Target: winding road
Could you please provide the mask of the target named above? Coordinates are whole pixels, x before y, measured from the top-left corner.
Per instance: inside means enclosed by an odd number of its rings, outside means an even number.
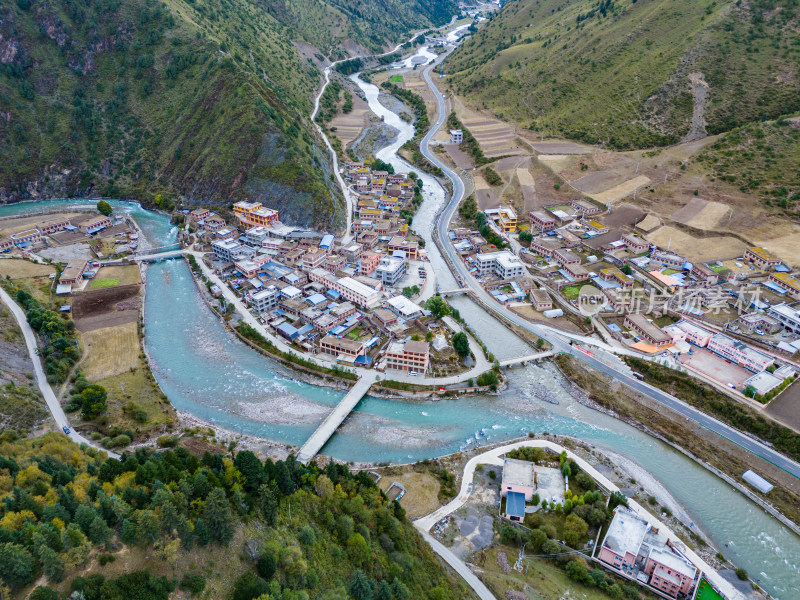
[[[64,427],[69,428],[69,438],[79,444],[85,444],[96,449],[107,453],[109,457],[119,458],[119,455],[103,448],[94,442],[82,436],[72,428],[55,393],[46,378],[40,357],[38,353],[36,337],[26,318],[24,310],[0,287],[0,298],[8,307],[15,318],[23,334],[34,369],[35,380],[53,418],[62,432]]]
[[[561,331],[548,326],[531,323],[497,302],[470,274],[455,250],[447,234],[450,222],[464,195],[464,185],[460,177],[437,157],[428,145],[445,121],[445,102],[431,76],[433,69],[452,52],[452,48],[423,71],[423,76],[438,102],[438,116],[432,127],[420,142],[421,153],[430,161],[441,169],[452,183],[453,193],[450,200],[438,217],[436,224],[437,242],[457,275],[486,308],[515,325],[544,339],[552,345],[554,351],[569,354],[593,368],[620,381],[636,391],[645,395],[716,434],[725,438],[796,477],[800,479],[800,464],[756,439],[737,430],[665,392],[630,376],[629,371],[620,365],[615,366],[613,361],[599,360],[593,352],[573,345],[573,342],[582,342],[616,354],[627,353],[598,340]]]

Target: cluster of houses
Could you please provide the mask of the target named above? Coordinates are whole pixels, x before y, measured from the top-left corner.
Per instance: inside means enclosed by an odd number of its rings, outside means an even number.
[[[386,171],[374,170],[362,163],[353,162],[345,165],[343,174],[345,180],[356,197],[353,232],[358,238],[369,232],[373,232],[379,236],[397,234],[404,235],[407,231],[407,211],[414,212],[412,207],[417,181],[404,174],[391,174]]]
[[[45,247],[51,243],[59,244],[69,241],[78,241],[97,234],[121,221],[121,218],[114,218],[103,215],[96,215],[86,214],[79,217],[69,217],[61,215],[42,215],[41,221],[31,223],[29,219],[22,219],[23,224],[17,224],[18,219],[9,219],[5,221],[0,221],[0,252],[10,251],[16,248],[25,251],[30,251]],[[132,242],[133,250],[136,242]]]
[[[337,243],[334,236],[289,226],[280,222],[278,212],[255,202],[238,202],[232,207],[237,227],[226,224],[224,219],[204,209],[196,209],[188,214],[189,221],[201,239],[209,243],[214,257],[214,268],[227,279],[229,285],[276,334],[303,351],[328,355],[342,364],[375,367],[422,373],[430,368],[429,343],[415,340],[404,333],[427,314],[421,307],[396,291],[408,274],[410,260],[418,260],[422,254],[419,243],[400,232],[377,238],[369,246],[359,242]],[[383,191],[402,188],[405,178],[387,176]],[[367,168],[365,177],[376,175]],[[362,171],[354,169],[353,176]]]

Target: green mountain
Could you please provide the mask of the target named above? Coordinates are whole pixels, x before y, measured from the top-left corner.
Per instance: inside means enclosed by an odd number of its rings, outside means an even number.
[[[556,134],[622,149],[667,144],[729,130],[751,121],[769,119],[800,110],[800,43],[798,39],[798,0],[550,0],[511,0],[492,20],[454,52],[444,65],[452,88],[471,102],[545,134]]]
[[[353,474],[343,465],[331,464],[322,470],[314,463],[306,467],[293,460],[262,462],[249,450],[227,455],[204,453],[201,460],[182,447],[158,453],[143,449],[117,460],[75,444],[59,432],[28,440],[18,439],[14,430],[6,430],[0,436],[0,597],[7,599],[163,600],[188,597],[221,600],[332,600],[385,598],[391,600],[454,600],[469,597],[461,579],[440,565],[399,504],[389,500],[365,472]]]
[[[281,209],[284,220],[332,226],[345,222],[342,206],[328,172],[327,154],[309,121],[313,95],[321,82],[318,68],[298,50],[298,43],[311,44],[316,58],[347,56],[345,49],[384,50],[417,30],[446,22],[458,11],[452,0],[377,0],[294,0],[290,1],[232,0],[11,0],[0,5],[0,166],[0,202],[35,197],[97,195],[134,198],[149,202],[160,192],[165,198],[225,204],[248,196]]]

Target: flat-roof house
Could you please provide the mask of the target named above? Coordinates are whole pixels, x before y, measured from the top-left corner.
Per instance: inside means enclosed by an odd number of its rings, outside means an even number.
[[[779,272],[769,274],[769,280],[788,291],[790,296],[796,299],[800,298],[800,279],[797,278],[788,273]]]
[[[103,215],[99,215],[90,218],[80,223],[79,227],[81,231],[92,234],[97,232],[112,225],[112,220],[108,217]]]
[[[529,212],[529,219],[532,229],[544,232],[549,231],[555,228],[556,222],[555,218],[550,214],[544,211],[538,210]]]
[[[429,364],[429,345],[427,342],[410,340],[403,342],[391,342],[388,347],[386,352],[387,368],[408,371],[426,372]]]
[[[638,556],[645,537],[650,527],[649,523],[629,509],[619,506],[616,510],[613,518],[599,551],[598,559],[617,570],[621,570],[633,568]]]
[[[722,333],[718,333],[712,337],[707,345],[708,349],[722,357],[735,363],[754,373],[758,373],[767,369],[774,362],[773,358],[760,352],[738,340],[736,340]]]
[[[401,295],[399,295],[387,300],[385,304],[390,311],[399,317],[405,320],[417,319],[423,315],[423,309],[409,299]]]
[[[746,249],[743,256],[746,261],[763,270],[775,267],[780,264],[780,258],[763,248],[757,247],[751,247]]]
[[[366,347],[364,342],[348,339],[341,339],[331,335],[327,335],[319,341],[319,351],[334,356],[338,357],[342,355],[353,357],[364,355],[366,352]]]
[[[601,212],[600,208],[592,203],[585,200],[580,199],[576,199],[571,202],[571,207],[578,212],[586,216],[597,214]]]
[[[505,280],[516,279],[523,277],[525,272],[523,264],[521,260],[508,250],[489,253],[481,253],[476,255],[476,263],[478,270],[481,275],[485,275],[489,273],[493,273],[498,277]]]
[[[743,315],[738,318],[739,327],[745,331],[751,333],[755,331],[770,333],[775,333],[781,329],[781,323],[778,319],[763,313],[751,313]]]
[[[621,240],[624,244],[627,250],[628,250],[633,254],[640,254],[649,250],[650,246],[648,242],[634,233],[626,233],[622,235]]]
[[[555,240],[543,238],[534,238],[530,245],[530,250],[539,255],[547,258],[551,258],[555,251],[563,247],[564,245]]]
[[[62,272],[59,278],[59,284],[72,285],[78,282],[82,277],[88,265],[88,261],[81,259],[77,259],[69,262]]]
[[[603,280],[610,281],[617,281],[623,289],[630,289],[633,287],[634,283],[633,279],[621,271],[619,268],[613,267],[601,270],[600,275]]]
[[[558,248],[553,253],[553,257],[554,261],[564,266],[572,264],[581,264],[581,258],[576,254],[570,250],[565,248]]]
[[[514,492],[522,494],[525,501],[531,501],[536,488],[536,476],[535,463],[506,457],[505,456],[503,464],[503,470],[501,488],[501,495],[504,496]]]
[[[506,509],[504,513],[504,516],[511,521],[518,522],[524,521],[525,515],[525,495],[519,492],[509,492],[506,497]]]
[[[535,310],[539,311],[548,310],[553,308],[553,302],[547,291],[543,289],[531,289],[529,295],[530,299],[534,306]]]
[[[692,589],[699,572],[697,568],[689,561],[665,548],[652,547],[647,556],[644,569],[644,573],[650,577],[650,585],[673,597],[677,597],[679,593],[687,596]]]
[[[388,248],[389,253],[392,253],[398,250],[406,252],[406,257],[410,260],[416,260],[418,257],[418,242],[409,240],[403,236],[395,236],[389,241]]]
[[[769,308],[769,314],[780,322],[781,326],[786,330],[796,334],[800,334],[800,311],[783,302]]]
[[[385,256],[380,261],[374,272],[374,276],[381,281],[384,285],[393,287],[397,285],[400,280],[405,274],[406,270],[405,265],[405,261],[401,258],[390,256]]]
[[[654,324],[649,321],[646,316],[639,313],[630,313],[625,316],[624,325],[635,332],[638,336],[654,346],[659,347],[672,344],[672,337]]]

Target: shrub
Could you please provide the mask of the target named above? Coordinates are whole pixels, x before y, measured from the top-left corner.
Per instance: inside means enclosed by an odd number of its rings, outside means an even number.
[[[38,586],[30,596],[28,600],[58,600],[59,597],[56,591],[46,586]]]
[[[206,585],[206,580],[204,576],[200,574],[186,574],[180,584],[180,589],[183,590],[189,591],[191,595],[196,595],[203,591]]]
[[[736,574],[739,579],[745,581],[748,579],[748,575],[747,571],[743,568],[742,569],[741,567],[736,569]]]

